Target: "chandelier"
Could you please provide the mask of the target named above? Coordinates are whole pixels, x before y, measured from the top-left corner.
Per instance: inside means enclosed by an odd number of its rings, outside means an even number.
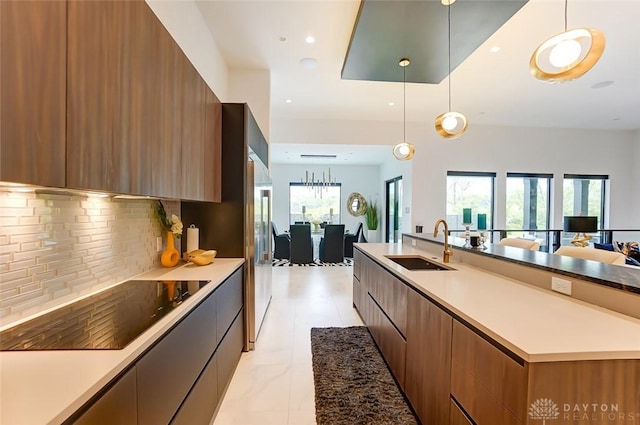
[[[311,172],[311,173],[307,170],[305,170],[305,177],[301,179],[301,183],[310,190],[314,192],[314,198],[319,196],[322,200],[323,192],[328,191],[328,187],[335,185],[336,181],[335,176],[332,181],[331,170],[329,166],[328,173],[322,172],[322,180],[320,180],[319,175],[317,181],[315,176],[315,172]]]

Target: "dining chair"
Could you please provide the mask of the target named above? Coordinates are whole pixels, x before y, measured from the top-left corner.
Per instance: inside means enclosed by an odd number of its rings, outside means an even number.
[[[272,228],[272,232],[274,240],[274,246],[273,259],[290,259],[290,237],[288,234],[279,232],[274,222],[271,222]]]
[[[362,221],[360,222],[355,233],[354,234],[348,233],[345,234],[344,243],[344,256],[348,258],[353,258],[353,244],[359,242],[361,235],[363,227]]]
[[[324,235],[320,241],[319,248],[319,259],[324,262],[339,263],[344,261],[344,232],[345,226],[344,224],[332,225],[326,224],[324,231]]]
[[[313,243],[312,241],[310,224],[295,224],[290,226],[290,236],[291,240],[290,247],[290,262],[297,264],[308,264],[313,262]]]

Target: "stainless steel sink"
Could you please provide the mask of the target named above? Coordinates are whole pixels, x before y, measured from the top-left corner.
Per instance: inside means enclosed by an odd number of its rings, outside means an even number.
[[[385,255],[385,257],[398,264],[404,268],[408,270],[434,270],[441,271],[456,270],[454,269],[432,261],[420,256],[416,255]]]

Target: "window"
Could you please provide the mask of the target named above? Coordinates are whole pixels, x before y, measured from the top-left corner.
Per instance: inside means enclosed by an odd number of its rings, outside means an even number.
[[[549,228],[550,218],[550,191],[552,174],[512,173],[507,173],[506,186],[506,230],[526,231],[520,232],[509,232],[510,236],[524,237],[538,240],[542,246],[542,250],[547,250],[549,240],[547,232],[538,232],[534,230],[545,230]]]
[[[463,208],[472,208],[472,228],[477,228],[477,214],[487,214],[487,227],[491,230],[493,223],[494,187],[495,173],[473,172],[463,172],[449,171],[447,174],[447,197],[446,218],[450,229],[464,229],[463,222]]]
[[[321,222],[331,222],[335,224],[341,223],[340,209],[341,189],[341,183],[334,183],[326,185],[306,185],[302,183],[295,183],[291,182],[290,187],[289,207],[290,213],[289,223],[294,224],[298,221],[310,222],[317,219]],[[304,221],[303,218],[303,206],[304,208]]]
[[[581,215],[598,217],[598,226],[600,229],[604,228],[605,183],[608,179],[608,175],[583,175],[565,174],[563,184],[563,216],[576,216]]]

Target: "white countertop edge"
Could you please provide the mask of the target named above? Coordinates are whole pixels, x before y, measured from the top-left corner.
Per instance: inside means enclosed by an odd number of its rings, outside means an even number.
[[[83,350],[3,351],[0,355],[0,424],[14,425],[19,424],[59,424],[67,419],[106,385],[128,367],[166,332],[174,326],[197,305],[212,292],[244,263],[243,258],[216,258],[212,264],[199,267],[188,264],[169,269],[155,269],[136,276],[128,280],[211,280],[211,283],[183,302],[181,308],[174,309],[121,350]],[[23,372],[32,374],[31,378],[19,375]],[[43,382],[43,376],[48,376],[52,382]],[[19,389],[12,392],[12,387]]]
[[[631,317],[607,310],[603,308],[549,292],[535,286],[477,268],[466,264],[453,261],[447,265],[457,270],[451,271],[434,272],[426,271],[409,271],[388,259],[383,255],[418,255],[442,263],[441,258],[420,249],[398,244],[377,244],[363,243],[356,247],[375,259],[377,263],[399,276],[415,289],[441,305],[445,308],[521,358],[528,363],[560,361],[632,359],[636,360],[640,359],[640,343],[633,344],[639,349],[627,349],[611,351],[603,350],[586,350],[582,351],[564,350],[526,350],[514,343],[508,338],[493,329],[454,305],[448,300],[429,290],[428,285],[415,279],[427,275],[424,273],[454,273],[461,271],[477,273],[496,281],[511,282],[515,285],[524,287],[523,292],[534,291],[562,300],[569,307],[575,305],[593,310],[593,314],[607,318],[623,320],[639,327],[635,336],[640,335],[640,321]]]

